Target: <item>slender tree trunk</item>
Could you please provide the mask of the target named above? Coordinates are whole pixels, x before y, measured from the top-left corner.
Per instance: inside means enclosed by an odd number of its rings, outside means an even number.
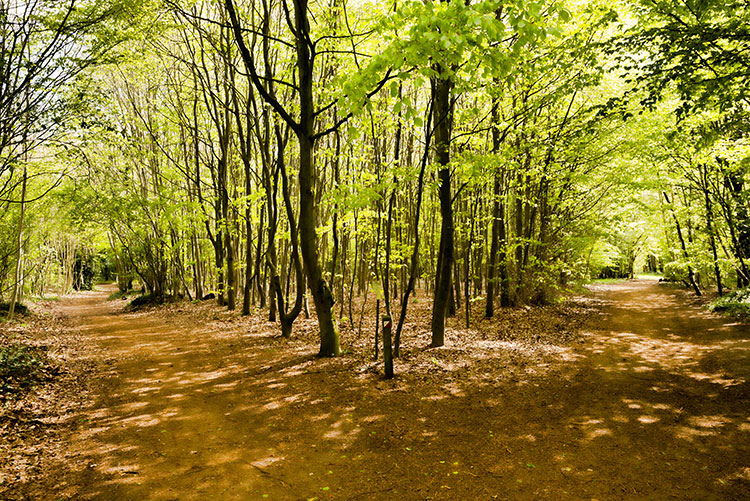
[[[335,288],[336,280],[337,267],[339,256],[339,231],[338,218],[340,209],[336,201],[333,208],[332,234],[333,246],[331,261],[330,278],[331,289]],[[338,190],[340,183],[340,164],[341,146],[340,135],[337,130],[335,134],[335,147],[334,156],[332,162],[334,173],[334,189]],[[334,110],[334,120],[338,119],[336,112]],[[343,303],[343,293],[339,300]]]
[[[218,291],[217,302],[219,306],[225,306],[226,302],[224,275],[224,233],[223,224],[221,220],[221,205],[220,201],[217,201],[215,210],[216,220],[215,225],[216,225],[214,245],[214,250],[217,275],[217,287]]]
[[[516,179],[515,212],[515,251],[516,271],[515,284],[513,298],[513,304],[516,305],[520,303],[520,294],[523,281],[523,245],[521,240],[523,236],[523,208],[524,204],[522,195],[524,183],[522,173],[518,172]]]
[[[287,338],[291,337],[293,324],[296,319],[302,311],[306,288],[306,283],[303,269],[299,254],[298,229],[292,206],[291,194],[283,151],[285,146],[278,124],[275,128],[278,156],[277,155],[278,168],[282,182],[282,195],[289,225],[291,248],[291,261],[295,274],[296,293],[295,302],[291,310],[287,313],[287,307],[282,293],[281,278],[277,269],[272,269],[272,287],[275,292],[277,300],[277,308],[281,324],[282,336]],[[286,297],[288,303],[289,292],[287,287]]]
[[[665,200],[670,206],[671,213],[674,221],[684,257],[687,263],[688,273],[688,277],[690,284],[698,296],[702,295],[700,290],[697,285],[692,267],[689,263],[689,256],[679,221],[672,206],[669,198],[666,192],[662,192]]]
[[[476,196],[471,216],[470,231],[468,243],[466,250],[465,257],[466,261],[465,266],[464,288],[465,302],[466,328],[470,328],[470,284],[471,280],[470,276],[471,264],[471,254],[474,238],[474,231],[475,227],[474,223],[477,213],[477,207],[480,199]]]
[[[490,248],[490,252],[488,260],[486,296],[485,314],[485,318],[492,318],[494,314],[495,286],[497,269],[497,258],[499,243],[499,228],[500,222],[499,218],[500,206],[500,176],[497,169],[494,174],[493,191],[492,222],[492,228]]]
[[[444,346],[445,321],[451,288],[451,273],[453,265],[454,237],[453,215],[451,185],[451,174],[449,166],[453,116],[452,109],[453,105],[452,98],[453,83],[449,77],[437,77],[432,81],[433,107],[435,129],[434,133],[435,155],[435,162],[441,166],[438,172],[441,225],[439,251],[439,266],[436,271],[436,275],[431,327],[432,335],[431,346],[435,347]],[[438,75],[441,69],[437,64]]]
[[[268,261],[264,262],[261,258],[265,231],[264,231],[266,212],[267,207],[270,211],[270,206],[267,204],[261,206],[257,235],[257,240],[254,269],[253,275],[255,284],[253,291],[253,301],[255,298],[256,291],[260,300],[260,307],[265,309],[266,290],[262,271]]]
[[[191,238],[193,259],[193,263],[196,299],[202,299],[204,295],[203,292],[203,282],[201,256],[198,239],[194,229],[191,233]]]
[[[458,260],[454,258],[453,261],[454,265],[453,274],[453,287],[450,294],[448,309],[448,317],[454,317],[461,306],[461,289],[460,282],[461,284],[460,268]],[[454,247],[454,255],[459,254],[458,250]]]
[[[236,276],[235,272],[234,255],[234,251],[231,239],[231,233],[226,230],[224,234],[225,238],[225,246],[227,254],[227,308],[230,310],[234,310],[236,306],[235,304],[236,296],[236,287],[235,280]]]
[[[719,266],[715,232],[714,231],[714,226],[713,207],[710,198],[708,176],[708,168],[704,163],[702,167],[703,181],[703,188],[706,213],[707,230],[709,237],[709,241],[712,253],[714,270],[717,283],[717,288],[719,296],[723,296],[723,286],[721,272]]]
[[[415,214],[413,222],[414,226],[414,245],[410,260],[409,277],[402,295],[401,309],[394,341],[393,356],[397,358],[399,357],[401,334],[407,311],[409,298],[414,289],[416,281],[419,258],[420,240],[420,234],[419,227],[423,194],[424,177],[429,155],[431,139],[432,137],[431,128],[432,114],[430,109],[427,114],[427,123],[425,129],[425,147],[421,162],[420,172],[418,178],[417,185]],[[432,100],[429,107],[433,106]]]
[[[24,161],[22,179],[22,185],[19,220],[18,225],[16,239],[16,260],[14,274],[14,278],[8,313],[8,319],[13,320],[15,308],[17,302],[22,293],[19,293],[19,286],[23,288],[22,279],[23,249],[23,237],[25,213],[26,207],[27,175],[27,168]]]
[[[351,279],[348,298],[348,310],[350,325],[352,329],[354,328],[353,313],[353,305],[354,287],[357,276],[359,247],[358,224],[357,212],[355,209],[354,214],[354,257],[351,268]]]
[[[386,260],[384,278],[384,295],[386,303],[386,310],[389,316],[391,315],[390,298],[390,268],[391,254],[392,234],[393,212],[397,190],[398,180],[395,173],[400,164],[400,155],[402,131],[402,127],[401,112],[399,111],[397,119],[397,125],[394,142],[394,166],[393,187],[389,199],[388,212],[386,230],[386,243],[385,256]],[[402,96],[402,83],[399,83],[398,94],[400,100]]]
[[[248,200],[245,210],[246,244],[245,249],[245,278],[243,286],[243,296],[242,315],[249,315],[251,310],[251,299],[252,277],[251,269],[252,257],[252,222],[250,205]],[[248,198],[252,192],[251,179],[249,175],[248,165],[245,165],[246,177],[245,193]]]
[[[374,320],[374,343],[373,347],[374,355],[374,360],[378,359],[379,353],[380,315],[381,295],[383,295],[382,281],[380,266],[380,255],[382,232],[382,198],[377,201],[377,212],[376,216],[377,222],[375,243],[374,262],[375,281],[379,290],[376,295],[376,304]],[[372,133],[374,148],[374,163],[376,167],[377,178],[376,181],[379,186],[381,184],[379,151],[374,128],[374,122],[371,115]]]

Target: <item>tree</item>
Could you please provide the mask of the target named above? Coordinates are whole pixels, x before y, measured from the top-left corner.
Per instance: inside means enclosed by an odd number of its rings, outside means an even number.
[[[633,8],[640,21],[619,39],[615,47],[622,52],[620,57],[625,69],[638,75],[638,79],[647,91],[643,104],[653,105],[674,85],[680,101],[677,112],[680,117],[692,111],[717,107],[727,115],[744,115],[750,102],[746,82],[750,69],[750,55],[746,49],[750,39],[750,8],[746,2],[733,0],[710,0],[699,2],[690,1],[640,0]],[[649,57],[643,57],[644,51]]]
[[[293,6],[293,16],[289,24],[296,53],[297,81],[292,85],[297,92],[298,113],[296,119],[290,110],[269,93],[256,67],[255,57],[246,44],[242,26],[233,1],[226,0],[225,4],[241,56],[259,94],[287,124],[297,137],[299,158],[299,228],[300,244],[309,286],[313,295],[320,332],[320,356],[338,356],[340,352],[339,334],[333,312],[334,301],[330,286],[324,276],[318,254],[317,221],[317,204],[315,198],[314,151],[317,140],[334,132],[346,122],[350,115],[339,120],[327,129],[317,130],[315,124],[316,117],[334,105],[335,101],[317,108],[314,94],[315,62],[317,54],[316,44],[311,37],[311,32],[307,0],[295,0]],[[381,79],[367,95],[372,96],[385,84],[386,79]],[[284,1],[285,12],[290,12]]]

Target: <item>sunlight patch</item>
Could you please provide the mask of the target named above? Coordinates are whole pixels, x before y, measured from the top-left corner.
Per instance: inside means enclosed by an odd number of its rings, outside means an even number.
[[[698,429],[685,426],[681,426],[676,428],[675,437],[686,440],[691,441],[697,437],[708,437],[717,435],[717,432],[704,429]]]
[[[612,431],[606,428],[597,428],[587,433],[586,438],[589,440],[593,440],[593,439],[605,436],[611,436],[613,435]]]
[[[284,459],[284,457],[274,457],[272,454],[271,456],[257,460],[251,462],[251,464],[257,467],[266,467],[280,461]]]
[[[136,416],[123,419],[120,422],[125,425],[128,425],[142,427],[150,427],[158,424],[162,421],[155,416],[148,414],[144,414]]]
[[[273,410],[281,408],[281,403],[278,401],[273,401],[268,403],[263,406],[263,409],[268,410]]]
[[[690,418],[689,421],[692,426],[703,428],[708,428],[721,427],[732,422],[732,420],[721,416],[696,416]]]

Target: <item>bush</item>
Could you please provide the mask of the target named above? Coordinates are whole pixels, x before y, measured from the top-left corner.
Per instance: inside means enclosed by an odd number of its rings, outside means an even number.
[[[164,298],[160,298],[153,294],[144,294],[146,295],[141,295],[132,300],[128,305],[128,308],[133,309],[161,304],[164,302]]]
[[[675,262],[670,262],[664,265],[663,280],[666,281],[677,282],[686,281],[688,278],[688,273],[687,266],[685,263],[674,261]]]
[[[746,288],[738,289],[719,298],[712,302],[709,308],[711,311],[720,312],[726,312],[732,314],[750,316],[750,287]]]
[[[182,295],[174,296],[160,296],[152,293],[141,295],[135,298],[128,304],[127,309],[132,310],[136,310],[142,308],[177,302],[182,299]]]
[[[107,301],[122,300],[127,300],[130,296],[139,294],[141,293],[136,291],[132,290],[123,291],[119,290],[115,292],[108,296]]]
[[[18,396],[22,391],[47,378],[51,367],[43,348],[30,346],[18,343],[0,347],[0,397]]]
[[[14,310],[14,314],[19,315],[28,315],[29,312],[28,307],[21,303],[16,303]],[[10,302],[0,302],[0,314],[4,313],[8,313],[10,308]]]

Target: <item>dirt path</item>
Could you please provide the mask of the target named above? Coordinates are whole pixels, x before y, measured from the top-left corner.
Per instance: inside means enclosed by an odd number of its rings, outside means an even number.
[[[84,296],[62,305],[67,313],[78,318],[85,334],[102,352],[108,372],[94,384],[96,402],[80,416],[67,463],[50,474],[49,491],[62,498],[89,499],[575,499],[749,499],[750,491],[750,337],[747,326],[703,312],[685,295],[649,282],[629,282],[595,290],[595,297],[604,302],[603,316],[587,329],[583,343],[559,353],[559,360],[541,373],[502,379],[491,371],[502,359],[487,358],[457,371],[443,365],[426,375],[404,375],[389,383],[358,367],[352,359],[314,360],[309,355],[314,348],[301,342],[284,342],[267,332],[248,333],[213,321],[198,325],[188,314],[116,313],[103,294]]]

